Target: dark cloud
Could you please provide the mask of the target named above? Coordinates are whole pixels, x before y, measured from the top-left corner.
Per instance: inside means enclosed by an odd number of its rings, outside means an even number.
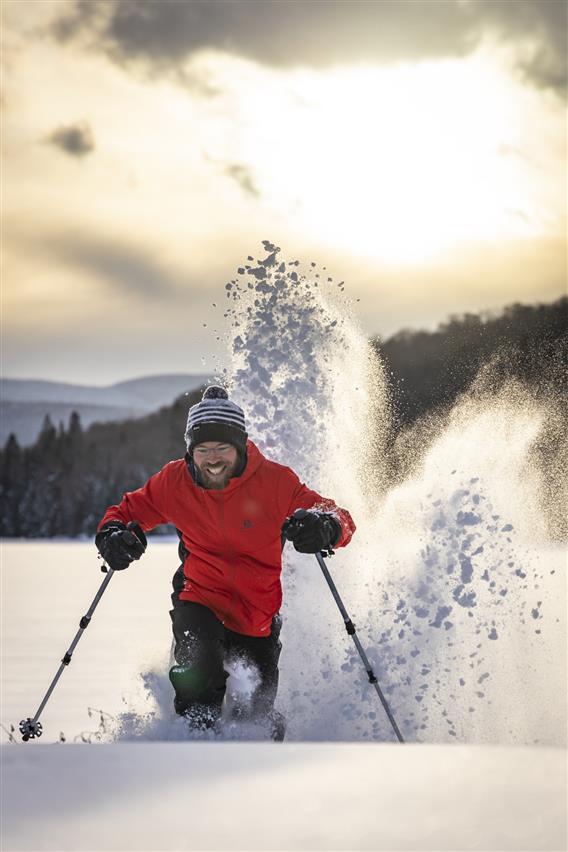
[[[76,124],[57,127],[46,139],[47,142],[57,147],[69,155],[76,157],[81,157],[93,151],[95,147],[93,134],[88,124]]]
[[[295,65],[326,66],[331,63],[366,59],[393,60],[410,56],[424,56],[465,52],[471,45],[462,10],[453,0],[420,0],[416,2],[351,0],[331,0],[327,2],[235,0],[197,0],[190,2],[175,0],[105,0],[96,4],[83,0],[77,0],[74,10],[55,22],[54,32],[61,40],[67,40],[93,27],[98,29],[99,44],[116,58],[151,60],[159,64],[177,63],[201,49],[214,48],[246,56],[269,65],[284,66]],[[99,6],[96,16],[93,7]]]
[[[169,268],[145,248],[132,246],[93,236],[73,233],[58,237],[53,237],[43,245],[47,252],[66,264],[77,267],[96,276],[100,280],[111,286],[114,292],[122,292],[129,296],[138,296],[144,299],[159,299],[175,294],[187,282]]]
[[[493,32],[503,41],[517,45],[517,67],[529,82],[538,87],[555,91],[561,95],[565,94],[568,80],[568,50],[567,43],[568,7],[565,0],[468,0],[466,5],[480,34]]]
[[[93,2],[85,2],[85,0],[77,0],[73,4],[72,8],[56,19],[52,24],[52,32],[59,41],[65,42],[72,39],[81,31],[94,25],[100,16],[98,13],[102,5],[110,9],[110,5],[104,0],[98,4]]]
[[[76,0],[74,7],[54,23],[54,33],[62,42],[84,35],[122,64],[138,60],[164,70],[175,71],[178,64],[201,49],[214,48],[244,56],[272,66],[305,65],[315,67],[355,61],[391,62],[401,60],[463,55],[474,49],[484,35],[492,35],[503,41],[516,43],[524,48],[518,66],[533,84],[562,91],[566,84],[566,5],[564,0],[360,0],[322,0],[318,3],[299,0],[226,0],[193,0],[189,2],[170,0]]]
[[[241,163],[231,162],[227,163],[216,159],[204,152],[203,156],[206,162],[211,163],[217,173],[224,175],[236,182],[242,191],[251,198],[258,199],[261,194],[256,183],[252,170],[247,166]]]
[[[407,3],[391,0],[376,2],[295,2],[291,0],[276,0],[266,3],[255,0],[178,2],[171,0],[104,0],[105,15],[98,15],[106,48],[116,50],[125,58],[143,57],[159,61],[176,62],[203,48],[215,48],[247,56],[271,65],[327,65],[331,62],[367,58],[393,59],[413,54],[427,55],[466,50],[469,45],[462,21],[463,15],[456,3],[420,1]],[[67,39],[93,22],[92,3],[79,0],[75,11],[55,24],[57,34]]]
[[[234,163],[225,167],[225,174],[234,180],[246,194],[254,198],[258,198],[260,194],[257,188],[250,170],[244,165]]]

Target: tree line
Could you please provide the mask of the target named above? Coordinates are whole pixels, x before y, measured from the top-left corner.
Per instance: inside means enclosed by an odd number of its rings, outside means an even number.
[[[23,448],[12,434],[0,452],[0,536],[8,537],[92,536],[107,506],[117,502],[124,492],[138,488],[170,459],[181,457],[185,453],[184,434],[188,408],[200,400],[202,392],[198,390],[143,418],[115,423],[93,424],[85,431],[76,412],[66,425],[55,426],[47,416],[35,445]],[[491,362],[494,374],[522,379],[538,390],[566,394],[566,363],[568,352],[568,299],[563,298],[551,304],[531,306],[511,305],[498,316],[470,314],[452,317],[435,331],[402,331],[385,341],[373,340],[392,378],[396,430],[400,431],[428,413],[451,405],[458,395],[467,389],[482,367]]]
[[[188,408],[200,400],[201,393],[196,391],[178,398],[173,404],[143,418],[114,423],[96,423],[83,430],[78,413],[72,413],[67,427],[61,424],[56,429],[49,417],[45,418],[42,429],[34,445],[22,448],[13,434],[8,439],[0,457],[0,535],[7,537],[92,536],[107,506],[119,501],[123,493],[139,487],[168,461],[185,453],[184,434]]]
[[[372,341],[381,355],[393,382],[392,392],[398,428],[412,423],[434,409],[447,408],[472,384],[482,367],[491,364],[492,379],[497,382],[500,378],[513,377],[528,383],[535,391],[566,393],[566,368],[568,352],[568,299],[563,297],[552,303],[528,306],[519,304],[508,306],[499,315],[483,314],[468,314],[452,317],[432,332],[403,330],[383,342],[377,337]]]

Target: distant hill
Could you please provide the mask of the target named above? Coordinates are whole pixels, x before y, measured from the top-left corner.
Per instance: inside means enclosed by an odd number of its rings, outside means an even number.
[[[141,417],[165,405],[169,405],[183,393],[193,391],[208,380],[209,376],[192,374],[174,374],[143,377],[106,386],[91,386],[38,380],[0,379],[0,397],[2,405],[2,416],[0,422],[0,445],[3,446],[11,433],[15,434],[21,446],[31,445],[38,438],[44,419],[48,415],[53,423],[67,425],[72,412],[76,411],[80,416],[83,427],[87,427],[96,422],[114,422]]]

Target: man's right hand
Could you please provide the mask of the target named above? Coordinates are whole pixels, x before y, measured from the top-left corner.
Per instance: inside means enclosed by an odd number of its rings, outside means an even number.
[[[104,560],[112,570],[125,570],[131,562],[140,558],[145,552],[147,545],[147,539],[141,527],[135,522],[129,522],[126,526],[118,521],[108,521],[95,536],[95,544]]]
[[[305,553],[316,553],[334,546],[341,536],[342,529],[338,520],[333,514],[315,510],[297,509],[293,515],[284,522],[282,529],[285,538],[291,541],[298,552]]]

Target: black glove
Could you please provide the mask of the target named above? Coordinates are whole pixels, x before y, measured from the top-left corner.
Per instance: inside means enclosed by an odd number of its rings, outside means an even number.
[[[298,509],[292,516],[286,520],[282,528],[282,532],[286,539],[291,540],[297,552],[308,553],[315,553],[323,550],[327,550],[335,545],[341,536],[341,526],[339,522],[333,515],[318,511],[308,511],[304,509]]]
[[[133,561],[139,559],[145,552],[147,545],[147,539],[141,527],[135,522],[130,522],[126,525],[118,521],[108,521],[95,536],[95,544],[103,558],[112,570],[123,570]]]

